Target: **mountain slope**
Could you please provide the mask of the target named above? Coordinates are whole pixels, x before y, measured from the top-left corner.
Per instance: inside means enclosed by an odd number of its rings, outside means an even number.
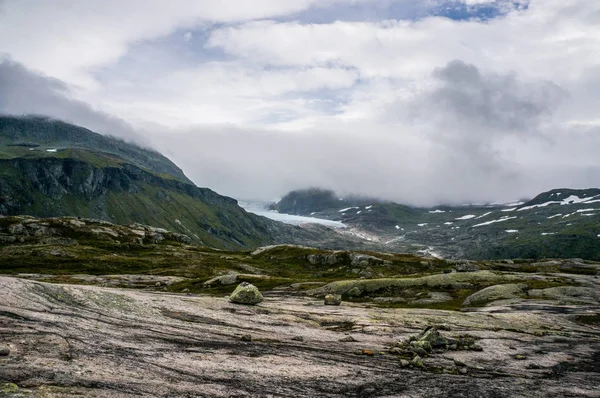
[[[237,201],[220,195],[206,188],[198,188],[189,181],[177,166],[160,154],[62,122],[37,117],[32,118],[0,117],[0,216],[27,214],[42,217],[70,216],[100,219],[119,224],[140,223],[168,229],[187,235],[198,244],[219,248],[252,248],[265,244],[316,239],[317,233],[279,223],[248,213],[237,205]]]
[[[13,156],[23,153],[16,150],[20,148],[37,148],[41,150],[76,148],[86,149],[91,151],[114,155],[128,162],[160,174],[166,174],[185,182],[192,183],[176,165],[160,153],[150,150],[141,148],[135,145],[114,138],[101,135],[84,128],[56,120],[44,117],[28,117],[0,116],[0,146],[6,147],[0,154],[0,158]]]
[[[343,200],[319,211],[309,206],[297,207],[303,214],[342,222],[350,227],[366,232],[365,236],[372,240],[376,238],[389,250],[426,253],[456,258],[487,259],[520,258],[569,258],[576,257],[600,260],[600,189],[557,189],[540,194],[526,203],[455,206],[440,206],[432,208],[418,208],[390,202],[375,202],[368,199],[350,206]],[[310,204],[311,200],[303,196],[302,203]]]

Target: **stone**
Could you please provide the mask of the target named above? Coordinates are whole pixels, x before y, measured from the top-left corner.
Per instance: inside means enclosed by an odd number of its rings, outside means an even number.
[[[362,292],[358,287],[354,287],[350,289],[349,289],[346,295],[350,297],[360,297],[362,293]]]
[[[302,342],[304,341],[304,337],[302,336],[295,336],[291,339],[294,341],[298,341]]]
[[[427,350],[435,349],[440,348],[447,349],[449,341],[439,333],[437,327],[427,327],[421,335],[417,339],[417,345]]]
[[[422,358],[418,355],[416,355],[410,363],[412,365],[416,367],[424,367],[424,364]]]
[[[263,301],[263,297],[259,290],[255,286],[247,282],[243,282],[239,284],[229,298],[230,302],[238,304],[253,305],[257,304]]]
[[[461,367],[463,368],[459,368],[458,372],[461,374],[465,375],[469,372],[468,371],[466,367]]]
[[[252,336],[249,334],[245,334],[241,336],[241,341],[248,342],[252,341]]]
[[[232,273],[228,274],[215,277],[203,283],[206,286],[221,285],[226,286],[235,284],[237,281],[238,274]]]
[[[354,337],[350,336],[347,336],[339,340],[341,342],[357,342],[357,341]]]
[[[406,367],[410,365],[410,362],[409,361],[405,359],[402,359],[401,358],[400,363],[402,367]]]
[[[6,347],[0,347],[0,356],[9,356],[10,354],[10,349]]]
[[[340,305],[342,300],[340,295],[333,294],[329,294],[325,296],[324,301],[324,305],[338,306]]]
[[[503,284],[501,285],[493,285],[478,291],[467,297],[463,303],[463,306],[479,305],[491,302],[497,300],[518,298],[524,294],[522,286],[515,284]]]

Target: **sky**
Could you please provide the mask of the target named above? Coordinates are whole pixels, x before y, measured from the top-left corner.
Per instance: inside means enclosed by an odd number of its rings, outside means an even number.
[[[196,184],[239,199],[275,200],[294,188],[323,187],[340,193],[373,196],[413,205],[426,205],[508,201],[531,197],[548,189],[600,187],[600,2],[586,0],[172,0],[0,0],[0,114],[44,114],[154,148],[173,159]]]

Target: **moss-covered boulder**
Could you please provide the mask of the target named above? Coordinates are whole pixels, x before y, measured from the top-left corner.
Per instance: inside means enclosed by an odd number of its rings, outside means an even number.
[[[263,301],[263,297],[261,293],[256,286],[246,282],[242,282],[244,283],[239,284],[229,298],[230,302],[238,304],[253,305],[257,304]]]
[[[503,284],[501,285],[493,285],[478,291],[467,297],[463,303],[464,308],[465,307],[481,305],[497,300],[508,299],[513,299],[520,298],[525,293],[524,289],[526,286],[522,284]]]

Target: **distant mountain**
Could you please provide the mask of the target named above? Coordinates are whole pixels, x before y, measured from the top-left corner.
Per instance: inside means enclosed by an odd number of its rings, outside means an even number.
[[[495,204],[460,206],[440,206],[429,208],[413,207],[395,203],[364,199],[350,203],[344,200],[332,201],[322,201],[320,193],[318,203],[320,207],[296,206],[297,214],[323,218],[341,222],[357,231],[372,242],[382,245],[386,250],[413,252],[455,258],[488,259],[521,258],[573,258],[600,259],[600,189],[557,189],[537,195],[531,201],[502,205]],[[304,193],[301,197],[303,204],[311,204],[310,191],[299,191]],[[331,192],[330,197],[337,198],[335,194]]]
[[[370,202],[380,203],[380,200],[356,196],[344,197],[338,197],[333,191],[319,188],[308,188],[310,189],[295,190],[288,193],[279,201],[270,206],[270,209],[279,211],[281,213],[297,215],[310,215],[311,213],[324,211],[341,207],[355,206],[359,204]]]

